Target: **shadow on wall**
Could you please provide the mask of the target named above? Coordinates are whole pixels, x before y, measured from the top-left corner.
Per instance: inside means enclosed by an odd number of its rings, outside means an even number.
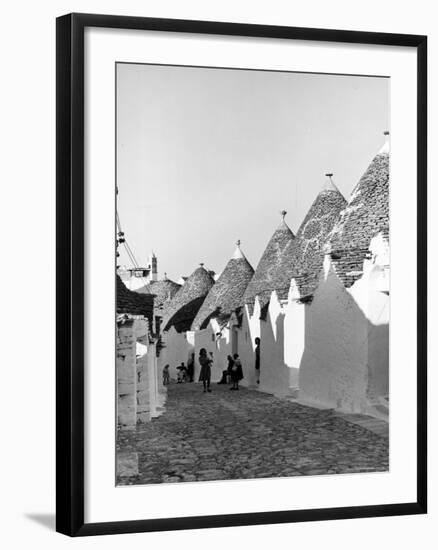
[[[389,325],[385,323],[375,324],[369,321],[350,291],[345,288],[331,267],[326,279],[321,280],[311,304],[305,307],[305,345],[300,367],[299,383],[300,387],[300,397],[309,401],[347,411],[367,413],[375,400],[388,395],[389,365]],[[380,296],[373,291],[374,296],[369,296],[370,302],[381,300],[383,311],[389,309],[389,298]]]
[[[284,323],[285,325],[285,314],[280,312],[272,315],[268,312],[266,319],[261,321],[261,333],[260,390],[280,396],[289,395],[291,380],[291,370],[284,360],[285,336]]]
[[[251,387],[257,387],[256,381],[257,379],[255,365],[255,338],[260,336],[260,310],[254,312],[254,315],[250,318],[249,309],[245,306],[241,326],[237,329],[238,339],[238,351],[242,366],[244,379],[240,382],[242,386]]]

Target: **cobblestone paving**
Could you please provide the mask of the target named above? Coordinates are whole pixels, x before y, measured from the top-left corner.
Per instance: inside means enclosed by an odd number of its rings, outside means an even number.
[[[118,432],[117,451],[127,456],[138,454],[138,475],[119,479],[119,484],[139,484],[309,475],[380,471],[388,471],[388,440],[360,426],[346,421],[329,410],[321,410],[307,407],[260,392],[243,388],[238,391],[229,391],[229,386],[213,385],[211,393],[203,393],[200,384],[169,385],[165,414],[147,424],[141,425],[134,432]]]

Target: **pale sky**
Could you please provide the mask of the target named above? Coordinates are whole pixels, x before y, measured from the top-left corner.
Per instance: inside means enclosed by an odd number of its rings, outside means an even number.
[[[117,158],[118,210],[125,235],[140,265],[145,265],[151,249],[157,254],[160,279],[165,271],[175,281],[182,275],[190,275],[201,262],[218,273],[222,271],[234,251],[236,239],[241,239],[243,252],[255,268],[273,232],[280,222],[280,210],[287,210],[286,220],[294,234],[324,182],[326,172],[334,172],[333,180],[346,198],[384,142],[383,131],[389,129],[389,79],[383,78],[128,64],[117,64]],[[119,264],[132,266],[121,246]]]

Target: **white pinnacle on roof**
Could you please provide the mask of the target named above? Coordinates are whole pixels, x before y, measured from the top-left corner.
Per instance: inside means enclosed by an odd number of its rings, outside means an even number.
[[[277,229],[286,229],[290,231],[290,229],[286,222],[285,223],[285,218],[287,214],[287,211],[283,210],[280,213],[282,219]]]
[[[390,132],[386,131],[384,133],[385,138],[385,142],[379,151],[378,154],[389,154],[390,150],[389,137],[389,133]]]
[[[332,179],[333,175],[333,173],[326,173],[326,179],[324,183],[321,188],[320,192],[327,191],[334,191],[340,193],[339,189],[337,187],[334,183]]]
[[[239,239],[236,243],[236,248],[232,258],[235,259],[246,259],[244,255],[241,250],[240,245],[241,243]]]

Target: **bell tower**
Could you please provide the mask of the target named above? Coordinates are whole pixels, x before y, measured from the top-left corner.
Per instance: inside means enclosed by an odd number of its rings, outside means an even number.
[[[152,251],[150,256],[149,259],[149,266],[150,270],[149,275],[149,281],[157,281],[158,277],[157,260],[157,258],[154,252]]]

